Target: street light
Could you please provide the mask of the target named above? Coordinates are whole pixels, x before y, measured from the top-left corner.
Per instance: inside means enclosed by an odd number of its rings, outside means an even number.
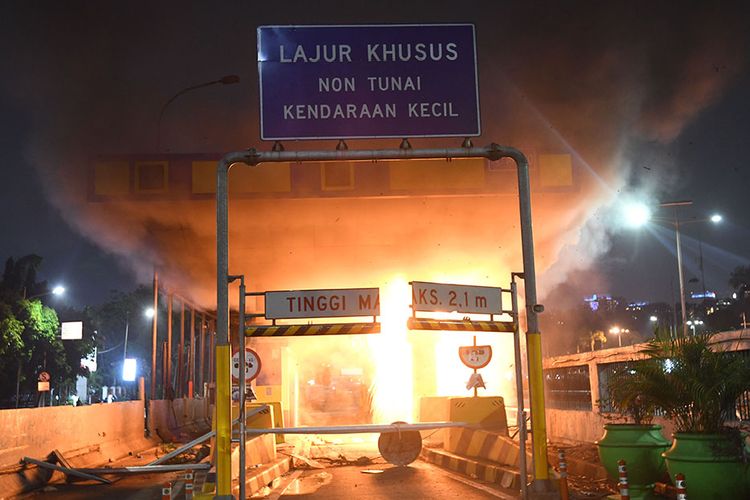
[[[124,339],[123,350],[123,373],[122,375],[123,381],[131,381],[135,380],[136,361],[132,358],[127,358],[127,353],[129,330],[129,311],[126,311],[126,319]],[[149,307],[149,308],[144,309],[144,317],[151,318],[155,315],[154,309]]]
[[[182,95],[190,91],[209,86],[218,84],[227,85],[239,83],[240,79],[238,75],[227,75],[219,79],[195,85],[182,89],[173,96],[162,106],[158,120],[157,131],[157,152],[160,152],[161,124],[164,114],[169,105]]]
[[[629,329],[623,329],[618,326],[614,326],[609,329],[609,333],[617,335],[618,341],[618,347],[622,347],[622,334],[625,333],[629,333]]]
[[[639,227],[644,225],[650,220],[665,222],[672,225],[675,229],[675,236],[679,282],[680,290],[680,299],[682,326],[683,336],[687,336],[687,318],[684,285],[684,278],[682,261],[681,240],[680,226],[690,223],[710,221],[713,223],[718,223],[722,221],[722,216],[718,214],[714,214],[706,219],[696,219],[684,221],[680,221],[678,214],[678,208],[686,206],[692,206],[693,200],[684,200],[659,203],[659,207],[666,208],[674,207],[674,214],[672,219],[662,218],[652,218],[648,207],[642,204],[634,204],[627,206],[625,214],[626,218],[632,227]]]
[[[705,323],[701,320],[688,320],[686,324],[691,328],[693,335],[694,337],[696,333],[696,327],[704,324]]]

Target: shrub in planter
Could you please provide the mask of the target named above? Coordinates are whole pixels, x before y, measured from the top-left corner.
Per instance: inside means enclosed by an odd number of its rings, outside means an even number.
[[[675,424],[675,437],[672,447],[663,454],[671,477],[678,473],[685,473],[689,497],[693,500],[735,498],[750,498],[748,468],[739,431],[726,425],[734,419],[735,404],[739,396],[750,389],[750,358],[726,351],[713,343],[710,335],[670,339],[657,339],[650,342],[644,351],[650,359],[640,365],[635,386],[641,395],[658,404]]]
[[[661,434],[661,426],[652,424],[655,408],[655,402],[639,392],[639,373],[636,368],[626,367],[611,376],[607,382],[608,397],[599,401],[600,413],[607,419],[617,423],[606,424],[604,434],[597,444],[600,459],[612,480],[618,481],[618,460],[625,460],[627,464],[630,493],[632,500],[655,498],[653,494],[654,483],[665,476],[666,469],[662,453],[669,448],[670,443]]]

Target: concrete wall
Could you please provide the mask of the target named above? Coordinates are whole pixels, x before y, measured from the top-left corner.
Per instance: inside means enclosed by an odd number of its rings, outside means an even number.
[[[59,450],[73,467],[97,466],[152,447],[157,443],[144,437],[144,401],[127,401],[107,404],[0,410],[0,498],[8,498],[40,486],[50,479],[52,472],[19,463],[24,456],[44,460],[48,458],[53,450]]]
[[[75,462],[83,460],[87,463],[103,462],[126,455],[129,451],[140,451],[154,445],[154,441],[145,438],[144,423],[144,404],[141,400],[103,404],[0,410],[0,467],[18,464],[22,456],[43,459],[55,449],[59,450],[75,465],[82,465]],[[210,415],[205,401],[197,399],[180,399],[172,401],[159,400],[150,402],[152,422],[152,430],[178,431],[193,430],[197,431],[210,430]]]
[[[607,420],[597,413],[589,411],[563,410],[546,408],[548,438],[553,441],[583,442],[592,443],[602,437],[605,424],[614,422]],[[673,424],[663,419],[656,418],[653,423],[662,425],[662,433],[669,441],[674,430]]]
[[[93,453],[96,457],[90,459],[94,461],[101,457],[103,462],[110,458],[126,455],[128,451],[139,451],[149,446],[149,441],[144,438],[144,405],[141,400],[115,403],[78,406],[66,406],[22,409],[0,410],[0,466],[15,464],[24,456],[43,459],[54,449],[60,450],[74,464],[77,457]]]

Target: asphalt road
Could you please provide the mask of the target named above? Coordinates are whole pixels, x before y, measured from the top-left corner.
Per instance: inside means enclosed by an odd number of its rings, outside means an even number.
[[[467,499],[516,498],[507,490],[499,490],[491,486],[478,483],[423,462],[416,462],[407,467],[396,467],[389,464],[381,464],[365,466],[348,466],[292,471],[284,476],[275,488],[265,491],[261,497],[270,500],[288,499],[303,500],[313,499],[338,500],[365,499],[369,500],[448,499]]]
[[[154,474],[136,475],[113,478],[113,484],[108,485],[91,482],[68,484],[58,483],[49,485],[45,488],[18,497],[24,499],[58,498],[56,499],[77,500],[102,499],[111,500],[144,500],[161,499],[162,486],[166,482],[178,479],[179,474],[175,473],[167,474]],[[184,495],[176,496],[172,498],[184,498]],[[176,487],[174,492],[179,494]],[[180,493],[182,492],[180,483]]]
[[[407,467],[397,467],[386,464],[359,466],[328,467],[324,469],[292,470],[280,479],[273,489],[268,488],[253,497],[271,500],[289,499],[300,500],[350,500],[355,499],[378,500],[392,500],[427,499],[432,500],[455,499],[507,499],[516,498],[507,490],[501,490],[482,484],[422,462],[416,462]],[[96,498],[105,498],[109,500],[142,500],[161,499],[161,484],[170,479],[178,479],[176,474],[149,474],[121,478],[111,485],[91,484],[77,484],[73,485],[59,484],[25,495],[20,498],[54,498],[82,500]],[[184,498],[181,481],[177,481],[173,493],[173,498]]]
[[[380,456],[374,438],[326,436],[328,437],[288,437],[296,443],[298,452],[309,458],[298,463],[303,469],[293,469],[253,497],[271,500],[289,499],[300,500],[314,499],[337,500],[365,499],[369,500],[454,499],[517,498],[514,491],[499,489],[495,486],[484,484],[418,460],[406,467],[398,467],[388,463]],[[182,473],[166,473],[112,477],[114,483],[110,485],[88,482],[71,484],[53,483],[46,488],[21,496],[26,499],[42,497],[79,500],[97,498],[112,500],[140,500],[161,499],[162,484],[167,481],[174,481],[173,499],[184,499]],[[154,458],[149,453],[142,456],[130,457],[115,465],[135,465],[145,463]]]

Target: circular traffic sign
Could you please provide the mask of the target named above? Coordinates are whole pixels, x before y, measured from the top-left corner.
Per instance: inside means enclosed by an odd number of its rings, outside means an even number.
[[[260,372],[261,366],[261,361],[259,355],[253,350],[249,348],[246,348],[245,353],[245,376],[248,381],[255,379]],[[239,382],[240,374],[240,352],[233,353],[231,369],[233,381]]]
[[[492,357],[492,350],[490,345],[479,346],[473,345],[475,346],[465,346],[459,347],[459,356],[462,362],[468,367],[474,369],[479,369],[488,365]]]
[[[405,466],[415,461],[419,456],[422,446],[422,440],[421,435],[418,431],[402,430],[395,432],[385,432],[381,434],[378,440],[378,449],[385,460],[390,463],[399,466]],[[393,424],[404,424],[405,422],[398,421]]]
[[[42,382],[46,382],[50,381],[50,376],[48,372],[44,371],[43,371],[39,373],[38,377],[38,381]]]

